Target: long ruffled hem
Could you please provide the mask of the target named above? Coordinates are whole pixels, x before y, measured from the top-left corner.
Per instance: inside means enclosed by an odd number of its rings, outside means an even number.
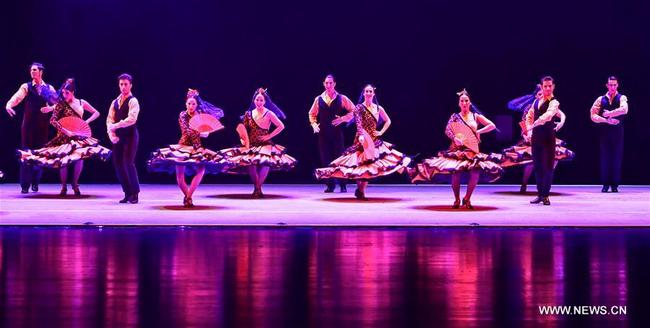
[[[440,152],[437,157],[426,159],[422,162],[417,164],[415,168],[408,170],[412,183],[427,182],[448,182],[450,175],[454,173],[469,173],[474,170],[479,170],[479,181],[488,182],[493,182],[499,179],[505,170],[498,164],[502,156],[498,154],[492,154],[488,155],[483,153],[475,154],[469,151],[458,150],[449,152]]]
[[[411,159],[400,152],[394,149],[392,144],[378,140],[375,143],[376,155],[372,159],[367,158],[363,150],[353,146],[347,150],[345,154],[331,162],[328,167],[316,169],[315,172],[316,179],[328,179],[332,178],[358,180],[361,179],[366,180],[388,175],[392,174],[396,172],[401,173],[411,163]]]
[[[18,150],[19,158],[21,162],[44,167],[57,169],[72,164],[77,161],[95,158],[105,161],[109,159],[112,151],[98,144],[98,140],[91,137],[82,139],[73,139],[66,143],[58,145],[55,145],[33,150],[29,149],[25,150]]]
[[[196,174],[199,168],[205,168],[205,173],[210,174],[216,174],[224,172],[227,168],[228,164],[222,156],[216,152],[205,148],[196,148],[192,146],[182,145],[175,144],[168,147],[162,148],[152,152],[147,164],[149,171],[154,172],[161,172],[175,174],[177,166],[185,166],[185,175],[192,175]]]
[[[502,151],[503,159],[500,165],[505,168],[524,165],[532,164],[532,151],[531,144],[522,140],[516,145]],[[574,159],[575,153],[565,147],[566,143],[560,139],[556,139],[555,156],[555,161],[569,161]]]
[[[285,147],[275,144],[266,144],[268,145],[256,146],[248,148],[241,147],[237,147],[220,150],[218,153],[223,156],[229,167],[226,173],[235,174],[248,174],[248,167],[253,165],[260,166],[267,166],[273,171],[288,171],[294,168],[297,162],[296,159],[286,153]]]

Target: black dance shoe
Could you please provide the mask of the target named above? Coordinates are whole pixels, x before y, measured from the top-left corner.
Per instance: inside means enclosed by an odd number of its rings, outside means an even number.
[[[128,198],[128,202],[132,204],[137,204],[139,202],[138,195],[137,193],[132,195]]]
[[[119,203],[124,204],[128,202],[129,200],[129,196],[125,194],[123,199],[120,200]]]
[[[80,191],[79,186],[72,186],[72,187],[74,194],[76,197],[80,197],[81,196],[81,192]]]
[[[324,193],[333,193],[334,191],[334,186],[327,186],[327,187],[324,191]]]
[[[29,192],[29,188],[28,186],[26,187],[21,187],[21,193],[23,194],[27,194]]]
[[[260,199],[264,197],[264,196],[262,192],[261,188],[255,188],[253,194],[252,193],[253,198]]]
[[[340,193],[347,193],[347,188],[346,184],[341,184],[340,187]]]
[[[547,206],[551,205],[551,203],[549,199],[549,197],[544,197],[542,201],[544,203],[542,204]]]
[[[611,190],[613,193],[617,193],[619,192],[618,190],[618,186],[613,186],[612,185]]]
[[[456,199],[453,204],[452,207],[452,209],[459,209],[460,207],[460,203],[461,203],[459,199]]]
[[[470,199],[463,198],[463,202],[462,203],[463,207],[465,207],[467,209],[473,210],[474,208],[471,203],[470,200]]]
[[[537,196],[539,197],[537,197],[529,202],[532,204],[538,204],[542,202],[543,201],[541,197]]]
[[[38,184],[34,183],[31,185],[31,189],[33,192],[37,192],[39,191],[39,187]]]
[[[519,192],[522,193],[522,194],[527,192],[527,185],[521,185],[520,190]]]
[[[601,190],[601,192],[605,193],[608,192],[609,188],[609,186],[608,185],[604,185]],[[613,187],[612,189],[614,189]]]
[[[365,197],[365,193],[361,192],[358,188],[355,191],[355,197],[360,200],[367,200],[369,199]]]
[[[62,197],[67,195],[67,187],[62,187],[60,191],[59,196],[61,196]]]

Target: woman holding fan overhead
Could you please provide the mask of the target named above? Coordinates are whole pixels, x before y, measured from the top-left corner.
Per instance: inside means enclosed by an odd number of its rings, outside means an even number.
[[[460,194],[461,178],[463,174],[468,174],[467,190],[462,202],[463,208],[472,209],[471,196],[481,177],[490,182],[495,181],[502,175],[503,169],[497,164],[498,158],[492,155],[483,154],[479,152],[480,135],[491,131],[496,128],[495,124],[484,116],[471,102],[468,92],[464,89],[458,93],[460,112],[452,114],[446,126],[445,133],[451,141],[450,149],[438,153],[438,157],[427,159],[417,165],[410,172],[412,182],[432,181],[437,174],[451,174],[451,182],[455,200],[451,208],[457,209],[461,207]],[[483,126],[479,130],[479,124]]]
[[[73,173],[72,186],[75,196],[80,196],[79,178],[83,168],[83,160],[95,157],[106,161],[112,152],[108,149],[99,145],[98,140],[92,137],[90,128],[88,124],[99,117],[99,112],[85,100],[79,99],[75,96],[76,88],[74,79],[67,79],[61,88],[58,95],[50,95],[50,99],[56,99],[54,106],[45,106],[40,110],[44,113],[53,112],[49,123],[57,129],[57,135],[42,148],[36,149],[19,150],[20,162],[60,170],[61,188],[60,195],[64,197],[67,193],[68,166],[73,166]],[[91,116],[86,120],[82,119],[85,111],[91,112]]]
[[[205,137],[210,133],[224,128],[218,120],[224,116],[223,110],[201,99],[197,90],[189,89],[186,97],[185,110],[180,112],[178,120],[181,131],[181,137],[178,143],[152,152],[148,165],[149,171],[175,173],[178,186],[184,195],[183,202],[184,207],[193,207],[193,196],[205,173],[216,174],[222,172],[226,165],[222,156],[217,153],[202,146],[200,138]],[[185,174],[194,175],[189,186],[186,181]]]

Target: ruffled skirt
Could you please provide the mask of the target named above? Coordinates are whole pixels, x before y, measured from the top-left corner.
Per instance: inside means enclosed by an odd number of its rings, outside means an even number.
[[[522,140],[516,145],[502,151],[503,159],[500,165],[505,168],[515,166],[532,164],[532,151],[531,144]],[[556,139],[555,156],[555,160],[560,161],[566,161],[571,160],[575,157],[575,153],[565,147],[566,143],[560,139]]]
[[[253,165],[260,166],[268,166],[273,171],[287,171],[293,169],[297,163],[296,159],[286,153],[286,148],[277,144],[265,144],[267,145],[253,146],[248,148],[242,147],[227,148],[219,151],[219,154],[224,157],[229,166],[227,172],[231,174],[248,174],[248,167]]]
[[[229,165],[222,156],[218,153],[202,147],[198,148],[186,145],[175,144],[164,148],[161,148],[151,153],[150,158],[147,163],[149,171],[154,172],[162,172],[174,174],[177,166],[185,166],[185,175],[194,175],[200,167],[205,167],[205,173],[212,174],[217,174],[223,172]]]
[[[110,157],[111,153],[109,149],[99,145],[98,140],[91,137],[76,139],[70,139],[65,143],[53,146],[51,141],[48,146],[38,149],[33,150],[29,149],[25,150],[18,150],[19,158],[21,162],[44,167],[57,169],[74,163],[74,162],[91,158],[97,158],[105,161]]]
[[[488,182],[493,182],[499,179],[503,173],[503,168],[498,164],[501,160],[502,156],[499,154],[492,154],[488,155],[483,153],[476,153],[466,150],[455,150],[451,151],[443,151],[439,152],[437,157],[426,159],[408,171],[412,183],[425,182],[448,182],[450,175],[454,173],[468,173],[474,170],[479,170],[479,181]]]
[[[373,154],[369,154],[359,145],[354,145],[346,150],[342,156],[332,161],[328,167],[316,169],[315,173],[316,179],[328,179],[332,178],[347,179],[371,179],[391,174],[397,172],[402,172],[410,164],[411,159],[395,149],[392,144],[377,139],[374,143],[374,150]]]

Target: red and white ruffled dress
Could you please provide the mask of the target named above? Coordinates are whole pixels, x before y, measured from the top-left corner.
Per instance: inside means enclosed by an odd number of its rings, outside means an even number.
[[[393,145],[378,138],[373,134],[377,130],[378,120],[365,105],[361,104],[356,107],[354,114],[357,131],[354,144],[344,151],[342,155],[331,162],[328,167],[315,169],[315,175],[317,179],[328,179],[332,178],[358,180],[366,180],[388,175],[396,172],[401,173],[410,164],[411,159],[395,149]],[[372,147],[368,143],[365,148],[363,144],[360,140],[361,135],[372,139]]]
[[[147,164],[149,171],[158,172],[175,173],[176,166],[186,166],[185,174],[190,175],[194,175],[199,167],[205,167],[205,173],[212,174],[217,174],[223,172],[227,167],[227,163],[223,157],[219,153],[203,147],[201,143],[200,133],[190,128],[189,122],[192,117],[187,111],[182,111],[179,116],[178,120],[182,135],[178,143],[153,151]]]
[[[229,165],[227,173],[236,174],[248,174],[248,167],[253,165],[260,166],[267,166],[273,171],[287,171],[294,168],[296,164],[296,159],[286,153],[286,148],[271,141],[264,141],[260,140],[261,137],[269,134],[269,129],[265,129],[259,126],[252,117],[251,111],[247,111],[243,118],[242,123],[246,129],[249,139],[250,147],[236,147],[220,150],[219,154],[223,156]],[[263,115],[267,115],[270,111],[266,111]]]
[[[493,182],[499,179],[503,173],[503,168],[498,164],[501,160],[501,154],[491,154],[477,153],[464,146],[458,146],[452,141],[449,149],[438,153],[436,157],[426,159],[409,171],[412,183],[425,182],[446,182],[450,174],[457,173],[468,173],[473,170],[479,170],[481,181]],[[453,114],[449,120],[446,129],[446,134],[449,138],[453,138],[454,136],[450,129],[450,124],[456,120],[463,120],[459,115]],[[476,120],[468,124],[473,131],[477,130]]]
[[[92,137],[68,136],[62,132],[63,127],[58,121],[63,118],[73,116],[81,118],[81,113],[83,113],[82,100],[78,100],[78,103],[74,102],[72,106],[65,101],[57,103],[50,119],[50,124],[54,126],[57,130],[57,135],[42,148],[31,150],[33,149],[18,150],[19,158],[21,162],[44,167],[57,169],[72,164],[77,161],[92,158],[97,158],[105,161],[110,157],[111,153],[109,149],[99,145],[98,140]],[[78,110],[73,109],[74,105]]]

